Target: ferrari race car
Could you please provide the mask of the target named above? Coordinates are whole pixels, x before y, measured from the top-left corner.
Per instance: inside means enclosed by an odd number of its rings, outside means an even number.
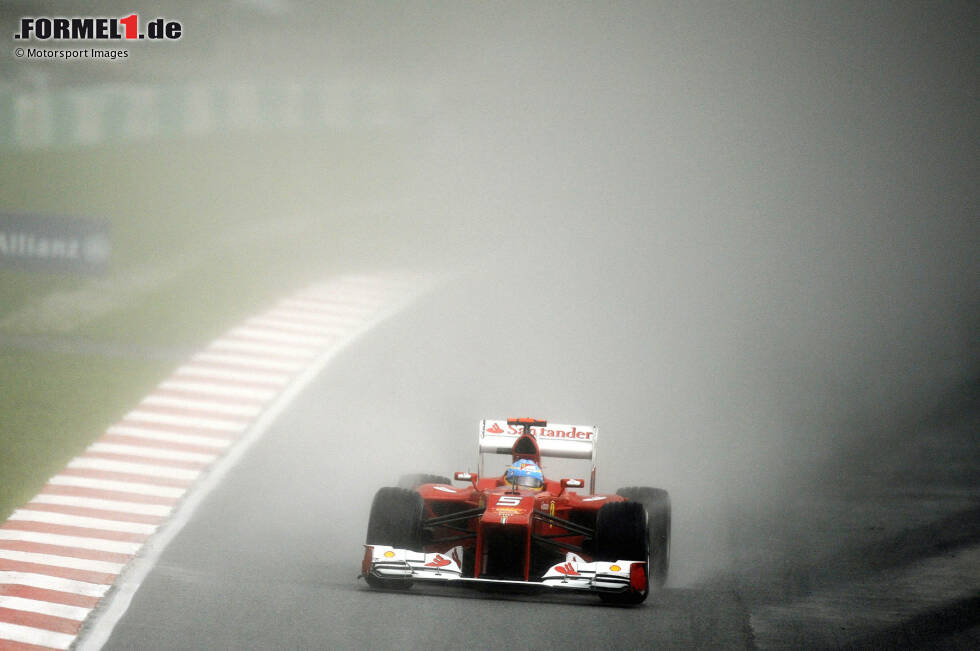
[[[646,599],[651,585],[661,588],[668,574],[671,513],[668,493],[662,489],[642,487],[621,488],[615,495],[595,493],[597,428],[549,424],[542,420],[523,418],[481,421],[478,473],[455,472],[454,479],[466,484],[455,488],[445,476],[411,475],[402,478],[398,487],[379,488],[371,506],[361,575],[374,588],[404,589],[416,582],[462,586],[594,593],[608,603],[637,604]],[[589,493],[575,491],[585,488],[584,478],[549,478],[539,469],[543,457],[591,460]],[[483,477],[485,455],[510,455],[511,464],[502,476]]]

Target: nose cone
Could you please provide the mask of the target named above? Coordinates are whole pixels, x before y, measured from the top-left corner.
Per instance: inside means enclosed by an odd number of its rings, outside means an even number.
[[[530,522],[530,516],[535,506],[535,495],[522,493],[503,493],[489,495],[487,508],[482,517],[482,524],[487,525],[528,526]]]

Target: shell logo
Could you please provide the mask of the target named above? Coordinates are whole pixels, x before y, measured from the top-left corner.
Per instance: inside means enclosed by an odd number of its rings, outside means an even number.
[[[622,571],[622,568],[618,565],[614,565],[609,566],[609,570],[613,572],[618,572]]]
[[[387,558],[391,558],[395,557],[395,553],[391,550],[384,552],[383,556]]]

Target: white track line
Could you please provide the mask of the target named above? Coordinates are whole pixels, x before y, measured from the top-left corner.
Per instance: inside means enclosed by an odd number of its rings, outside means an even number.
[[[111,586],[96,584],[29,572],[9,571],[0,571],[0,584],[11,584],[70,593],[79,595],[102,598]]]
[[[304,359],[311,358],[316,355],[316,349],[312,347],[289,346],[281,344],[270,344],[241,339],[226,338],[213,341],[207,350],[212,351],[226,351],[252,353],[280,357]]]
[[[186,493],[186,489],[182,488],[132,482],[127,482],[66,475],[58,475],[49,479],[48,484],[81,487],[162,497],[179,498]]]
[[[124,418],[129,420],[198,428],[226,432],[242,432],[248,425],[247,421],[237,421],[215,418],[204,418],[192,416],[183,416],[161,412],[149,411],[145,410],[134,410],[126,414]]]
[[[279,301],[279,305],[284,305],[301,309],[320,311],[362,318],[375,309],[379,303],[384,302],[381,295],[370,297],[358,290],[354,294],[346,293],[338,289],[331,289],[329,296],[317,297],[314,290],[307,290],[291,297],[285,298]],[[357,304],[353,303],[348,299],[356,293]]]
[[[58,567],[90,571],[118,575],[122,570],[125,564],[40,553],[0,549],[0,558],[16,561]]]
[[[75,635],[61,633],[20,625],[0,622],[0,639],[43,647],[58,649],[68,649],[75,639]]]
[[[233,442],[226,438],[201,436],[151,429],[137,426],[115,425],[107,428],[107,434],[130,437],[136,439],[143,439],[164,442],[202,446],[213,447],[217,449],[228,447]]]
[[[140,404],[180,408],[212,412],[217,415],[225,415],[249,417],[254,417],[261,411],[260,407],[238,403],[221,402],[217,401],[183,398],[157,394],[151,394],[143,399]]]
[[[232,330],[229,334],[234,337],[239,338],[252,339],[284,344],[293,344],[318,348],[330,341],[330,337],[309,335],[303,335],[287,333],[274,329],[250,327],[240,327]]]
[[[119,512],[162,517],[166,516],[173,510],[172,506],[133,502],[66,495],[42,493],[32,498],[32,503],[50,504]]]
[[[278,387],[285,386],[289,381],[289,375],[282,373],[274,373],[254,367],[246,368],[229,368],[225,366],[217,366],[213,363],[223,360],[212,360],[211,364],[206,363],[208,359],[203,359],[180,367],[172,374],[174,379],[183,379],[187,377],[200,378],[209,378],[213,380],[231,380],[237,382],[247,382],[253,384],[270,385]],[[224,354],[215,357],[227,358]],[[200,354],[195,359],[201,358]],[[291,368],[286,370],[295,370]]]
[[[194,480],[200,475],[200,471],[173,467],[108,460],[99,458],[83,457],[76,457],[67,464],[67,468],[78,469],[87,469],[147,476],[181,480]]]
[[[36,511],[28,509],[16,509],[7,521],[21,521],[42,523],[85,528],[95,530],[143,534],[150,535],[157,529],[156,525],[66,514],[48,511]]]
[[[323,327],[319,325],[314,325],[302,322],[285,319],[279,319],[271,317],[254,317],[246,322],[247,326],[268,328],[276,331],[292,333],[299,333],[315,335],[322,335],[325,331]],[[329,341],[330,337],[323,337]]]
[[[150,445],[132,445],[109,443],[95,443],[88,447],[88,452],[98,452],[145,457],[149,460],[154,458],[159,459],[167,459],[181,461],[189,461],[205,463],[210,463],[217,458],[217,454],[209,454],[171,450],[160,448],[155,448]]]
[[[338,305],[335,300],[317,300],[308,297],[304,298],[289,298],[281,300],[278,304],[289,308],[331,314],[340,314],[356,320],[364,315],[365,310],[356,309],[346,305]]]
[[[329,332],[333,331],[342,332],[357,327],[360,319],[356,317],[301,310],[279,308],[269,313],[269,317],[277,319],[317,325],[321,327],[321,332]]]
[[[209,352],[201,352],[192,357],[188,366],[179,368],[177,374],[205,375],[254,382],[284,385],[289,381],[291,374],[303,367],[301,363],[227,353]],[[225,366],[232,366],[237,368],[229,370]],[[225,374],[220,374],[222,370]]]
[[[0,529],[0,539],[80,548],[90,550],[118,553],[133,555],[137,553],[143,543],[110,540],[101,538],[95,538],[9,529]],[[0,583],[2,583],[2,576],[0,576]]]
[[[0,595],[0,608],[6,608],[80,621],[84,620],[93,609],[67,605],[27,598]]]
[[[194,392],[208,396],[220,396],[228,398],[243,398],[266,401],[274,397],[276,392],[271,390],[237,387],[219,383],[211,382],[187,380],[167,380],[158,385],[160,389]]]

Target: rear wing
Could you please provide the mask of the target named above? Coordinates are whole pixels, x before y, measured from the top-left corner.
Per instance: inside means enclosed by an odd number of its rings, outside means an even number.
[[[483,454],[500,454],[511,455],[515,444],[527,431],[535,440],[541,457],[577,459],[587,459],[591,461],[590,492],[595,494],[598,427],[594,426],[551,424],[544,421],[531,421],[527,419],[483,420],[480,426],[479,451],[480,455],[479,472],[483,475]]]

